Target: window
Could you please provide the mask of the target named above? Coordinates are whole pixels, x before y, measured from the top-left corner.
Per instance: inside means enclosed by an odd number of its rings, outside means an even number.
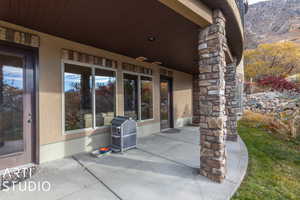
[[[91,88],[92,88],[92,74],[91,68],[84,67],[66,64],[65,67],[64,80],[65,102],[65,130],[72,130],[86,128],[92,128],[92,92]]]
[[[153,117],[153,87],[152,78],[143,76],[127,74],[125,72],[124,77],[124,113],[126,117],[130,117],[136,120],[143,120],[152,119]]]
[[[65,119],[65,130],[67,131],[97,127],[110,124],[115,114],[115,91],[116,82],[115,73],[112,71],[104,70],[96,68],[94,70],[90,67],[69,64],[65,64],[64,75],[64,97],[65,111],[64,115]]]
[[[153,117],[153,97],[152,95],[153,91],[152,78],[148,77],[141,76],[141,120],[152,119]]]
[[[134,75],[126,74],[124,74],[124,112],[125,116],[130,117],[136,120],[139,120],[138,102],[138,76]]]
[[[109,71],[100,69],[96,69],[95,72],[95,99],[96,111],[95,109],[96,115],[96,125],[97,127],[105,125],[110,125],[113,118],[114,118],[115,114],[115,89],[116,81],[115,74],[113,71]]]

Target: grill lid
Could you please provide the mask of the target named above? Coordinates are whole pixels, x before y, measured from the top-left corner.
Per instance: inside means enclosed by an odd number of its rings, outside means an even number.
[[[120,126],[128,120],[131,118],[128,117],[120,116],[116,116],[112,121],[112,125],[115,126]]]

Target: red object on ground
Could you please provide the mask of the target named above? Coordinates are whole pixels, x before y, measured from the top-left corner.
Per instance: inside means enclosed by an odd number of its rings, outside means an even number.
[[[101,147],[103,148],[99,148],[100,153],[104,153],[110,151],[110,148],[108,147]]]

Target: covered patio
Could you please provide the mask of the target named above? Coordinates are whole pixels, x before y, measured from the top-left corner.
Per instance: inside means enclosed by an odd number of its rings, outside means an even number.
[[[113,200],[121,199],[126,200],[154,199],[175,200],[179,199],[200,200],[221,200],[230,199],[240,184],[246,172],[248,159],[247,150],[243,142],[238,137],[238,142],[227,142],[228,156],[227,166],[228,174],[223,184],[214,183],[207,178],[200,176],[198,171],[200,166],[199,155],[200,148],[199,143],[200,139],[199,135],[199,131],[197,127],[184,127],[155,134],[145,137],[139,139],[138,148],[129,151],[123,154],[113,154],[100,158],[95,158],[86,153],[48,163],[42,164],[34,176],[21,184],[25,184],[29,181],[49,181],[51,184],[51,191],[47,193],[43,192],[22,192],[18,191],[0,192],[0,199],[4,199],[8,200],[13,199],[33,200],[37,199],[66,200],[102,199]]]
[[[63,174],[67,171],[87,170],[91,175],[117,197],[128,199],[140,199],[143,189],[148,191],[149,195],[166,195],[165,199],[179,197],[188,191],[195,199],[207,195],[218,195],[215,188],[220,188],[220,197],[229,197],[239,181],[234,181],[234,177],[241,181],[242,175],[232,176],[244,170],[237,169],[239,164],[246,166],[246,162],[241,160],[245,151],[237,134],[237,114],[240,110],[236,92],[238,84],[236,69],[242,58],[243,46],[243,37],[242,16],[235,0],[215,1],[150,0],[146,1],[131,0],[124,2],[115,0],[107,1],[79,1],[3,0],[0,4],[0,47],[6,56],[6,51],[25,51],[32,62],[18,68],[26,67],[23,82],[27,84],[22,94],[30,94],[30,98],[24,99],[24,105],[31,105],[22,115],[19,126],[26,124],[27,129],[19,132],[19,138],[24,137],[26,151],[22,152],[20,162],[16,164],[14,156],[9,156],[10,163],[0,160],[3,164],[2,169],[30,163],[41,164],[41,169],[36,178],[40,178],[45,174],[62,180],[53,179],[54,185],[73,184],[72,180],[66,183]],[[58,161],[54,160],[72,156],[79,153],[91,151],[100,147],[110,145],[110,122],[114,116],[122,116],[133,117],[137,121],[140,139],[138,149],[121,156],[115,155],[99,160],[92,159],[85,154]],[[73,186],[63,191],[57,190],[58,199],[83,190]],[[142,187],[136,195],[128,197],[124,189],[130,186]],[[219,183],[226,182],[220,186],[208,187],[212,184],[205,177]],[[168,128],[176,132],[152,134]],[[179,128],[190,124],[198,126],[194,127]],[[211,188],[213,192],[207,192],[205,187]],[[226,140],[239,141],[235,144]],[[225,191],[224,186],[232,189]],[[198,177],[199,172],[204,177]],[[116,177],[115,172],[121,173]],[[85,183],[78,180],[80,185]],[[200,127],[201,141],[199,134]]]

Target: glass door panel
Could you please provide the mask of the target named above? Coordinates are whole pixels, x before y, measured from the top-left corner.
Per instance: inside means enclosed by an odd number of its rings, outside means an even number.
[[[23,113],[24,87],[24,58],[20,57],[2,54],[0,52],[0,123],[0,156],[12,154],[24,151],[23,121],[24,111]]]
[[[169,85],[168,81],[164,80],[161,80],[160,87],[161,91],[160,96],[160,101],[161,119],[161,129],[165,129],[170,128],[170,109],[169,111],[170,105],[169,87]]]

